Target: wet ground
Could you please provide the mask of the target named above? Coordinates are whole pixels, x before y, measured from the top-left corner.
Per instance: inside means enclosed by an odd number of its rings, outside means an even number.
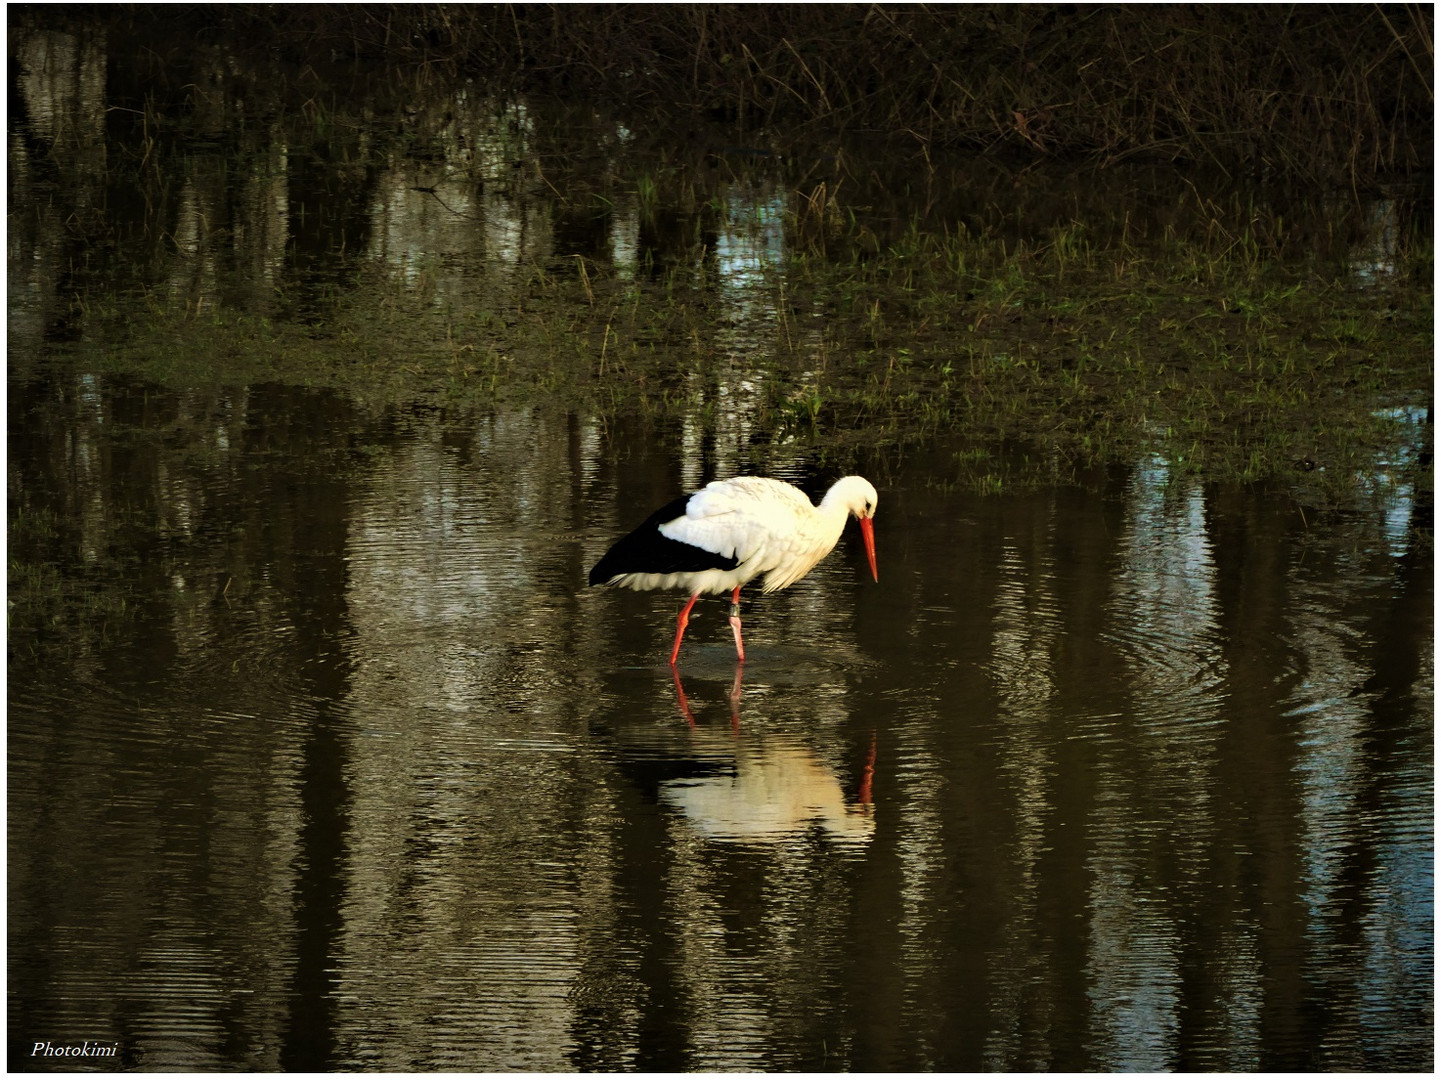
[[[804,238],[788,226],[793,178],[735,181],[703,237],[684,213],[646,217],[643,185],[617,213],[598,217],[540,197],[551,178],[481,185],[457,218],[462,179],[513,160],[492,131],[371,173],[253,132],[219,152],[189,143],[187,166],[156,189],[94,80],[104,47],[52,37],[28,42],[25,127],[12,128],[8,399],[8,1058],[11,1069],[600,1070],[1429,1070],[1433,1064],[1433,514],[1427,405],[1377,402],[1394,437],[1316,500],[1303,479],[1336,463],[1301,463],[1299,485],[1222,482],[1155,448],[1068,466],[949,427],[891,443],[817,437],[804,391],[838,349],[875,350],[874,336],[839,344],[784,300],[775,275]],[[743,471],[779,476],[817,496],[844,470],[876,483],[880,582],[870,581],[854,525],[812,575],[783,593],[745,597],[747,663],[736,666],[722,600],[701,600],[675,674],[665,663],[680,597],[586,588],[584,575],[610,542],[679,492]],[[571,290],[709,298],[690,345],[670,322],[646,345],[574,330],[595,313],[526,305],[579,249],[604,264],[608,291],[573,268]],[[625,408],[577,409],[563,371],[507,344],[522,332],[584,355],[587,379],[628,378]],[[1395,269],[1383,230],[1347,289],[1388,289]],[[525,392],[476,395],[480,380]],[[528,130],[510,113],[494,131]]]

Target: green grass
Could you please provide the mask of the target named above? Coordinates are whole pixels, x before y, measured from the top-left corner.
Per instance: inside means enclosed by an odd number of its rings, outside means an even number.
[[[780,319],[774,337],[743,363],[769,387],[755,421],[779,437],[843,441],[859,436],[897,444],[951,432],[998,441],[1021,441],[1087,465],[1148,447],[1183,456],[1187,468],[1218,478],[1262,479],[1286,473],[1302,458],[1350,467],[1395,437],[1394,423],[1374,419],[1383,407],[1422,401],[1430,380],[1431,305],[1421,295],[1407,308],[1378,305],[1342,283],[1305,270],[1265,269],[1235,281],[1220,275],[1207,293],[1177,275],[1175,258],[1155,260],[1144,275],[1128,254],[1130,290],[1116,292],[1114,253],[1093,253],[1094,268],[1081,273],[1058,249],[1014,255],[996,278],[956,281],[943,260],[908,267],[900,287],[890,282],[894,267],[872,266],[861,286],[814,262],[791,267],[788,294],[823,326],[821,338],[801,345]],[[171,386],[273,380],[342,387],[365,398],[440,395],[448,401],[484,405],[506,397],[594,413],[705,414],[717,384],[730,375],[715,354],[717,324],[699,297],[645,290],[591,269],[585,282],[537,273],[525,302],[512,312],[436,312],[422,294],[392,294],[378,303],[350,303],[324,333],[240,315],[194,319],[154,311],[128,323],[101,356],[103,366]],[[702,389],[683,390],[684,376],[695,374]]]

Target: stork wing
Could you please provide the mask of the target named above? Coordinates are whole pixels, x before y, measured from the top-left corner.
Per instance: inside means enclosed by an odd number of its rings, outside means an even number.
[[[757,554],[783,546],[786,538],[795,534],[813,509],[803,493],[787,484],[766,478],[740,477],[729,480],[712,482],[686,500],[684,516],[663,524],[659,530],[667,537],[745,563]]]
[[[685,519],[687,503],[694,496],[682,496],[658,510],[632,532],[615,543],[591,570],[588,579],[590,585],[607,584],[620,577],[631,574],[663,575],[694,572],[712,569],[730,570],[738,564],[734,558],[665,535],[663,527],[668,523]]]

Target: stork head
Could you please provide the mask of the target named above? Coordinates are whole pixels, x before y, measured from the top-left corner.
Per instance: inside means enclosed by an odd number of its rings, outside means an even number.
[[[870,569],[874,580],[878,579],[872,519],[875,513],[878,501],[878,494],[870,482],[859,476],[851,475],[838,480],[827,493],[822,503],[838,503],[858,519]]]

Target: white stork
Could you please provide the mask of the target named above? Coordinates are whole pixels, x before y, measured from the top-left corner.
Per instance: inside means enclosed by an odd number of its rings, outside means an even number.
[[[764,593],[787,587],[806,575],[837,543],[849,514],[857,516],[872,575],[878,581],[872,521],[878,498],[875,488],[859,475],[839,479],[816,506],[797,487],[769,478],[741,477],[712,482],[698,492],[682,496],[656,511],[632,532],[615,543],[590,572],[588,582],[637,589],[684,588],[692,595],[680,613],[669,664],[674,668],[692,608],[701,593],[733,592],[730,618],[739,662],[745,661],[738,604],[741,586],[765,573]]]

